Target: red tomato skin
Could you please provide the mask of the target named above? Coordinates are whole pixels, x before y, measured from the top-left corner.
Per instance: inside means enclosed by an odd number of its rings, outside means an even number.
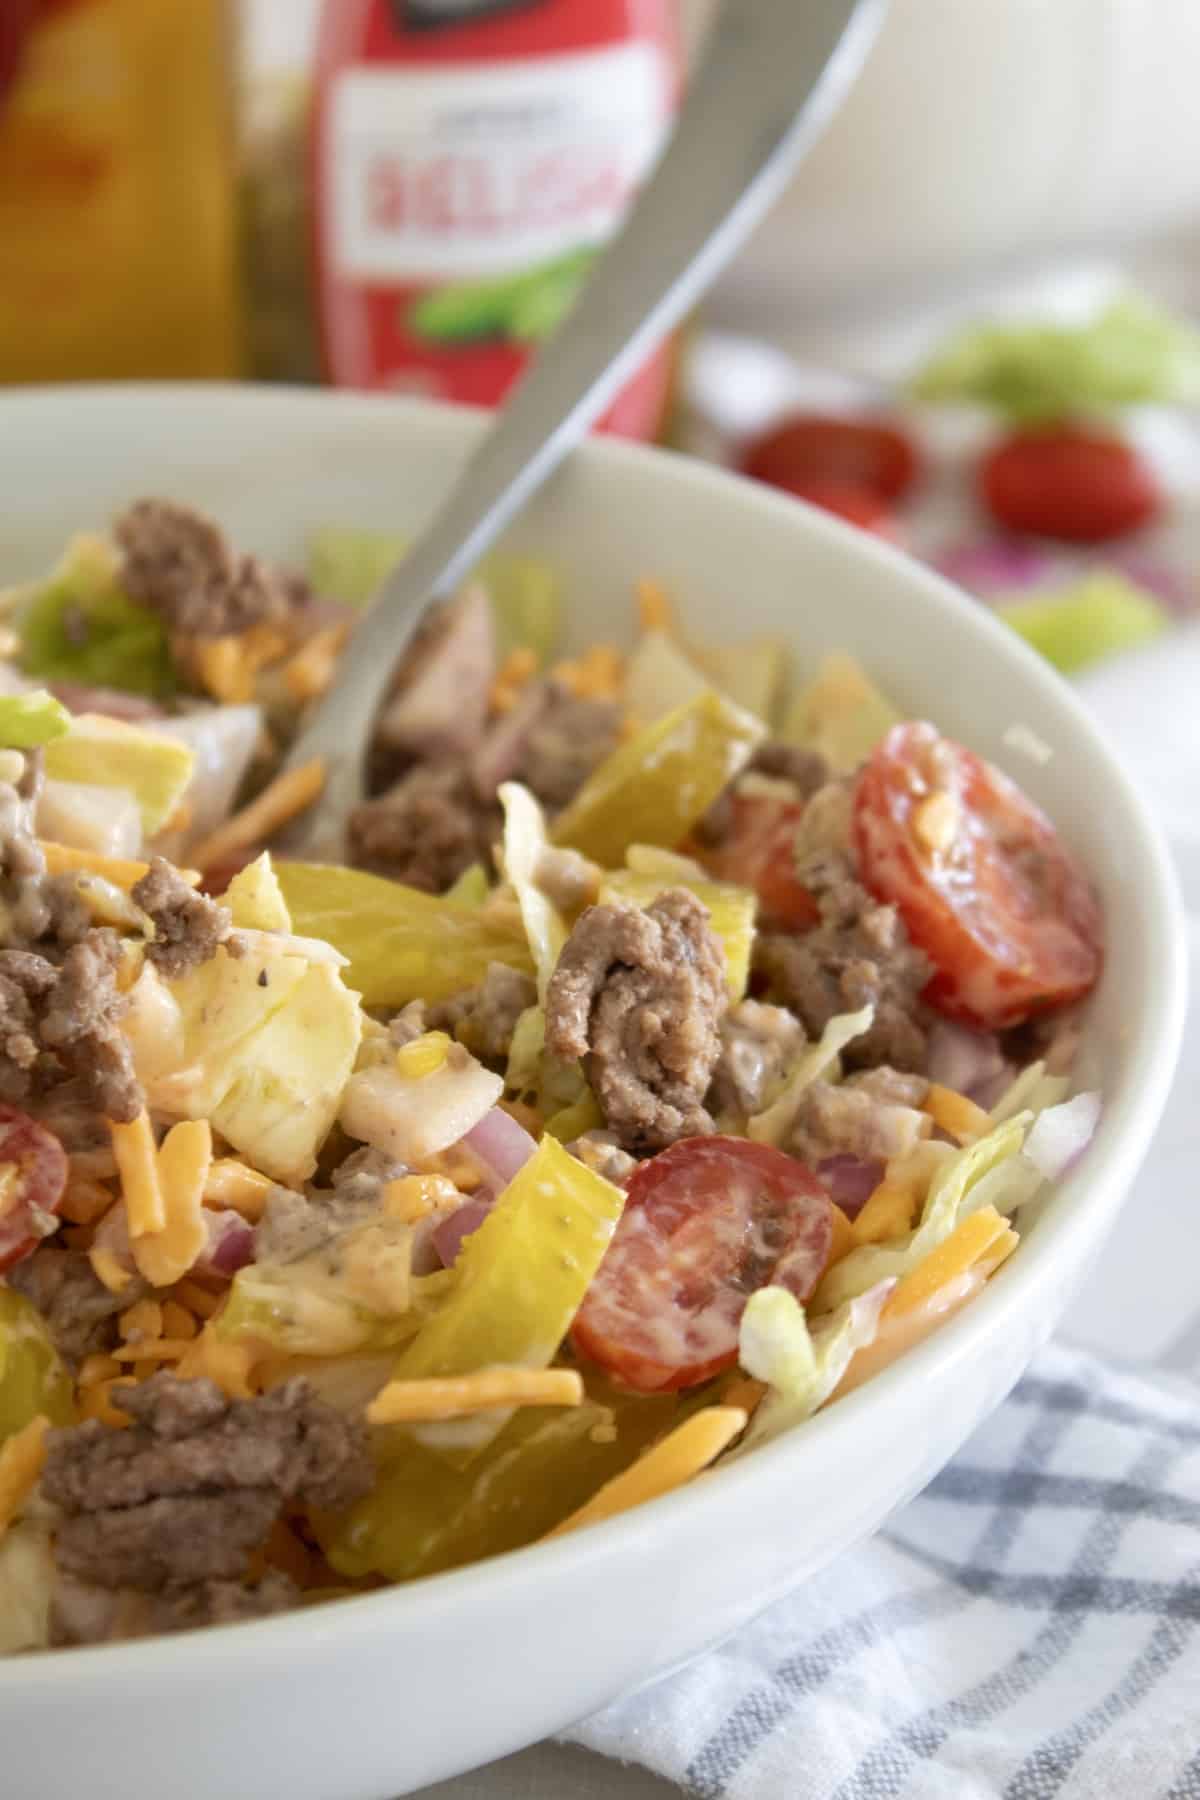
[[[780,487],[809,503],[863,529],[891,539],[896,535],[896,525],[890,505],[884,497],[872,489],[833,480],[814,481],[779,483]]]
[[[731,798],[733,821],[729,838],[715,849],[693,851],[716,878],[752,888],[758,896],[761,912],[760,923],[794,931],[804,931],[817,922],[819,915],[815,902],[801,882],[795,867],[794,844],[806,803],[773,798],[765,794],[734,794]]]
[[[1019,1024],[1038,1012],[1082,998],[1099,978],[1103,921],[1091,886],[1044,814],[1003,774],[924,723],[895,726],[859,774],[854,796],[853,833],[864,884],[882,901],[897,906],[912,942],[924,951],[936,969],[923,997],[941,1013],[974,1027],[995,1030]],[[929,792],[919,772],[931,747],[941,745],[954,761],[960,784],[960,823],[949,856],[935,858],[922,844],[913,828],[916,809]]]
[[[56,1213],[65,1190],[69,1170],[68,1157],[57,1137],[23,1110],[0,1103],[0,1176],[4,1176],[0,1197],[0,1273],[14,1266],[36,1248],[45,1236],[33,1227],[32,1208],[46,1214]]]
[[[1126,535],[1149,523],[1162,509],[1162,497],[1154,472],[1132,446],[1114,438],[1065,427],[1053,430],[1017,432],[996,445],[983,458],[977,475],[981,497],[990,514],[1005,529],[1073,542],[1098,543]]]
[[[744,448],[739,466],[744,474],[794,493],[810,495],[813,486],[823,484],[870,493],[885,502],[896,503],[911,489],[919,475],[919,455],[911,438],[895,425],[883,419],[837,417],[817,414],[800,414],[784,420]]]
[[[716,1136],[686,1139],[638,1166],[629,1180],[626,1210],[573,1325],[571,1338],[577,1351],[635,1391],[660,1393],[694,1386],[732,1366],[737,1359],[739,1319],[750,1293],[772,1281],[787,1287],[802,1303],[810,1297],[828,1261],[832,1238],[832,1202],[811,1168],[778,1150],[737,1138]]]

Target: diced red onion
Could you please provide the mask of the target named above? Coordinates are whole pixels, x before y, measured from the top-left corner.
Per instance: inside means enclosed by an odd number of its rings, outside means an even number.
[[[434,1227],[432,1235],[434,1245],[444,1267],[449,1268],[455,1263],[464,1239],[479,1228],[490,1211],[491,1201],[471,1199],[444,1218]]]
[[[236,1212],[215,1210],[205,1208],[204,1220],[209,1236],[208,1245],[198,1258],[196,1266],[198,1270],[228,1277],[254,1260],[255,1229]]]
[[[1024,1144],[1024,1153],[1047,1180],[1059,1179],[1072,1167],[1092,1139],[1101,1115],[1100,1095],[1088,1091],[1045,1110],[1036,1119]]]
[[[461,1143],[494,1175],[500,1187],[505,1187],[536,1151],[536,1142],[524,1128],[499,1106],[495,1106],[461,1139]]]
[[[856,1217],[881,1181],[885,1172],[883,1162],[863,1159],[850,1153],[837,1153],[822,1159],[816,1166],[816,1174],[825,1186],[832,1200],[852,1220]]]
[[[1143,549],[1113,547],[1105,551],[1104,562],[1145,592],[1160,600],[1174,613],[1189,614],[1195,610],[1197,591],[1195,577],[1190,567],[1186,569]]]
[[[938,1020],[930,1032],[925,1072],[931,1081],[978,1100],[978,1090],[997,1076],[1007,1066],[997,1038],[991,1033],[974,1031],[948,1020]]]
[[[950,546],[930,559],[939,572],[984,600],[991,600],[1058,580],[1063,576],[1063,567],[1059,559],[1045,549],[1020,539],[999,537],[963,542]]]

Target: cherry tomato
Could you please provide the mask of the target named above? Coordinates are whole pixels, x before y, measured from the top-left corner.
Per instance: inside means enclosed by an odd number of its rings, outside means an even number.
[[[1161,495],[1153,472],[1132,446],[1113,438],[1065,427],[1052,430],[1019,432],[999,443],[983,458],[978,475],[981,497],[993,517],[1006,529],[1078,542],[1099,542],[1124,535],[1148,523],[1161,510]]]
[[[796,835],[805,804],[763,794],[736,794],[731,797],[732,819],[731,833],[720,846],[701,855],[707,869],[719,879],[752,888],[759,897],[762,923],[790,930],[805,930],[817,921],[818,909],[796,873],[794,851]]]
[[[895,426],[880,420],[798,415],[773,428],[746,448],[739,464],[745,474],[815,501],[818,488],[871,494],[886,502],[897,502],[912,486],[918,474],[918,455],[912,440]]]
[[[924,996],[943,1013],[975,1026],[996,1029],[1018,1024],[1036,1011],[1078,999],[1093,986],[1100,969],[1102,925],[1097,901],[1086,877],[1040,810],[1003,774],[926,723],[894,726],[861,772],[854,793],[854,832],[865,884],[879,899],[897,906],[913,942],[926,952],[936,972]]]
[[[802,1302],[810,1297],[828,1261],[832,1235],[831,1202],[809,1167],[775,1148],[731,1137],[714,1136],[684,1140],[637,1167],[630,1179],[625,1213],[576,1319],[572,1335],[576,1348],[634,1390],[651,1392],[691,1387],[735,1363],[739,1323],[749,1295],[769,1282],[786,1287]]]
[[[25,1112],[0,1103],[0,1272],[9,1269],[36,1248],[45,1235],[35,1227],[35,1213],[52,1214],[58,1210],[68,1177],[68,1158],[58,1138]]]
[[[886,537],[896,536],[895,520],[887,499],[875,490],[834,479],[814,480],[798,484],[788,484],[788,491],[814,505],[866,530],[874,531]]]

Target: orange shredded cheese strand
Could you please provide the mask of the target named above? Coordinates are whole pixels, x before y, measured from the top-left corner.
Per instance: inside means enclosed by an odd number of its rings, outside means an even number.
[[[214,1315],[221,1303],[220,1297],[193,1281],[184,1280],[177,1284],[175,1291],[179,1302],[190,1314],[206,1321]]]
[[[124,1342],[131,1343],[160,1338],[163,1334],[163,1314],[161,1306],[154,1300],[147,1298],[137,1302],[118,1318],[118,1332]]]
[[[198,1327],[196,1318],[178,1300],[166,1300],[161,1306],[162,1324],[162,1335],[169,1339],[180,1340],[189,1340],[197,1337]]]
[[[184,1379],[209,1378],[230,1398],[249,1398],[253,1396],[252,1378],[256,1357],[247,1345],[218,1340],[210,1326],[206,1326],[198,1337],[186,1342],[176,1373]]]
[[[166,1208],[159,1177],[159,1168],[153,1130],[145,1106],[132,1122],[110,1121],[110,1134],[125,1202],[130,1239],[134,1241],[148,1234],[162,1231],[166,1223]]]
[[[88,1252],[90,1264],[96,1276],[111,1293],[120,1294],[131,1282],[133,1278],[132,1272],[125,1267],[111,1250],[101,1247],[93,1247]]]
[[[832,1234],[830,1253],[825,1268],[831,1267],[857,1246],[859,1240],[856,1235],[854,1224],[837,1204],[831,1204]]]
[[[522,690],[536,672],[537,666],[537,655],[527,647],[519,647],[509,652],[494,678],[490,695],[490,703],[493,710],[499,712],[511,711],[515,706]]]
[[[452,1182],[439,1175],[410,1175],[387,1182],[381,1192],[384,1213],[402,1223],[414,1223],[455,1199],[458,1193]]]
[[[418,1420],[442,1420],[476,1412],[522,1405],[555,1406],[578,1406],[584,1395],[582,1379],[575,1370],[535,1370],[497,1367],[458,1377],[395,1380],[383,1388],[367,1408],[367,1423],[378,1425]]]
[[[309,806],[321,792],[325,779],[324,759],[316,758],[295,768],[283,771],[249,804],[192,849],[191,853],[202,869],[222,862],[268,838],[285,823]]]
[[[158,1230],[135,1237],[131,1233],[133,1257],[141,1275],[155,1287],[169,1287],[189,1272],[207,1245],[207,1233],[203,1216],[203,1196],[212,1162],[212,1128],[206,1120],[182,1121],[171,1128],[158,1152],[157,1169],[164,1210],[162,1226]]]
[[[163,1362],[178,1361],[192,1348],[193,1340],[188,1339],[174,1340],[160,1338],[155,1340],[119,1345],[112,1353],[114,1360],[122,1364],[136,1364],[144,1362]]]
[[[58,1211],[62,1218],[75,1225],[92,1225],[114,1204],[114,1197],[110,1190],[95,1180],[71,1176]]]
[[[982,1271],[985,1279],[989,1279],[1018,1246],[1020,1240],[1019,1235],[1014,1229],[1010,1228],[995,1239],[975,1265],[976,1270]]]
[[[713,1462],[744,1429],[749,1419],[746,1410],[733,1406],[713,1406],[696,1413],[643,1454],[635,1463],[603,1485],[593,1497],[546,1535],[552,1537],[605,1520],[681,1486]]]
[[[110,1356],[100,1353],[95,1353],[86,1357],[80,1367],[77,1379],[79,1387],[83,1388],[111,1380],[120,1374],[120,1365]]]
[[[325,692],[333,678],[339,654],[349,633],[349,623],[344,621],[316,632],[283,666],[282,678],[289,695],[298,702],[304,702]]]
[[[962,1143],[972,1142],[985,1135],[992,1129],[992,1121],[988,1113],[965,1095],[937,1084],[931,1084],[923,1108],[936,1125]]]
[[[124,1375],[111,1380],[98,1382],[81,1389],[79,1395],[79,1413],[81,1421],[95,1418],[110,1428],[125,1429],[132,1423],[129,1415],[119,1410],[113,1396],[116,1389],[137,1385],[136,1378],[130,1375]]]
[[[721,1404],[728,1407],[738,1407],[744,1412],[751,1417],[768,1391],[767,1384],[743,1375],[739,1372],[727,1382],[721,1393]]]
[[[40,839],[39,844],[46,861],[47,872],[53,875],[86,872],[100,876],[127,893],[148,871],[149,865],[140,861],[114,858]],[[198,870],[176,869],[175,873],[189,885],[195,887],[201,878]]]
[[[41,1475],[46,1455],[46,1435],[49,1429],[49,1419],[39,1414],[21,1430],[8,1438],[0,1449],[0,1539],[20,1513]]]
[[[578,660],[559,662],[552,671],[553,676],[577,698],[613,699],[618,697],[624,677],[624,660],[619,651],[611,644],[592,645]]]
[[[674,615],[672,605],[664,589],[654,580],[642,579],[637,582],[635,590],[640,628],[644,632],[657,631],[670,634],[674,629]]]
[[[223,1158],[212,1162],[204,1188],[204,1203],[215,1209],[236,1211],[250,1223],[257,1223],[262,1216],[267,1199],[274,1185],[268,1177],[234,1158]]]
[[[938,1290],[973,1268],[999,1240],[1008,1234],[1015,1238],[1004,1218],[993,1207],[985,1207],[963,1219],[953,1232],[900,1280],[885,1305],[883,1317],[899,1317],[917,1310],[926,1304]]]
[[[879,1243],[898,1237],[911,1230],[918,1199],[914,1186],[904,1180],[894,1180],[886,1176],[866,1203],[853,1224],[855,1242],[859,1245]]]

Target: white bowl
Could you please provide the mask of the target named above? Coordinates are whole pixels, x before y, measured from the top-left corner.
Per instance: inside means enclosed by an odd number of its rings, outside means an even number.
[[[1161,845],[1114,756],[1063,682],[975,605],[883,544],[770,491],[665,454],[601,442],[580,452],[523,521],[514,539],[555,559],[570,577],[573,641],[624,636],[634,578],[653,574],[678,596],[693,629],[716,636],[785,630],[805,654],[843,645],[863,658],[902,707],[931,717],[1016,775],[1056,819],[1099,883],[1107,913],[1109,957],[1091,1012],[1085,1057],[1107,1098],[1101,1131],[1080,1167],[1043,1205],[1021,1250],[973,1305],[906,1359],[781,1442],[632,1514],[557,1542],[330,1608],[173,1639],[14,1660],[0,1667],[4,1792],[28,1800],[73,1793],[199,1800],[273,1792],[298,1800],[380,1800],[501,1755],[564,1726],[713,1643],[864,1535],[925,1484],[1016,1381],[1089,1268],[1158,1120],[1178,1047],[1183,993],[1182,935],[1172,876]],[[120,504],[145,491],[179,495],[215,512],[239,540],[271,553],[299,553],[307,529],[324,522],[414,528],[429,513],[478,437],[483,421],[465,412],[349,395],[192,387],[23,392],[0,399],[0,580],[42,568],[69,531],[102,524]],[[1024,725],[1051,753],[1041,762],[1008,734]]]

